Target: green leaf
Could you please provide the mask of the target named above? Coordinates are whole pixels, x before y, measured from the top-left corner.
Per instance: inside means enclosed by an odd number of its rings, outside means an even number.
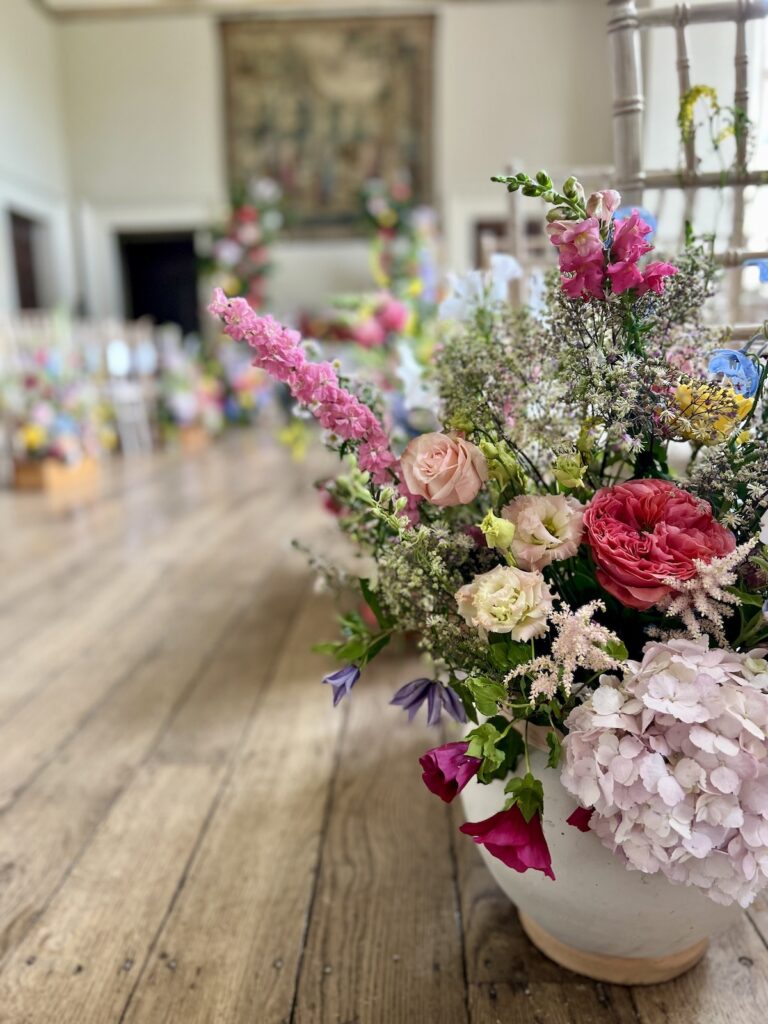
[[[525,663],[531,659],[531,650],[529,645],[510,640],[506,635],[489,633],[489,651],[491,659],[500,670],[507,671],[512,668]]]
[[[488,716],[494,715],[498,709],[498,703],[507,698],[508,694],[506,689],[503,685],[483,676],[469,678],[465,679],[465,685],[471,694],[477,708],[480,714]]]
[[[735,587],[727,587],[728,592],[737,596],[742,604],[762,608],[765,599],[762,595],[753,594]]]
[[[543,785],[529,772],[523,777],[512,778],[505,788],[505,792],[510,793],[513,799],[509,806],[517,805],[528,823],[536,813],[540,813],[543,808]]]
[[[392,620],[386,615],[381,608],[379,600],[375,592],[371,587],[368,578],[361,578],[359,581],[362,595],[366,603],[373,613],[380,628],[385,629],[391,628],[393,624]]]
[[[553,768],[557,768],[561,759],[562,749],[562,745],[558,734],[554,731],[550,731],[547,735],[546,739],[549,750],[549,754],[547,762],[548,767]]]
[[[312,651],[316,653],[335,656],[340,645],[339,642],[321,642],[312,645]]]
[[[602,647],[608,655],[618,661],[624,661],[628,659],[628,651],[624,643],[621,641],[610,640]]]

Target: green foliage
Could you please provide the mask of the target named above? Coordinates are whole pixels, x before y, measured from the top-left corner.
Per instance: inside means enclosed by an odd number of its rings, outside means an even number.
[[[491,716],[497,712],[499,703],[505,700],[508,696],[506,688],[500,683],[494,681],[484,676],[478,676],[465,679],[465,685],[472,697],[478,712],[482,715]]]
[[[391,626],[380,632],[373,633],[359,614],[354,611],[338,617],[343,639],[339,641],[319,643],[312,647],[315,652],[329,655],[344,663],[353,663],[362,668],[381,652],[389,642],[392,630]]]
[[[505,805],[505,810],[517,805],[528,823],[535,815],[543,810],[543,784],[528,771],[525,776],[512,778],[505,787],[505,791],[511,795]]]
[[[548,733],[546,739],[549,752],[547,766],[554,769],[558,767],[562,753],[562,745],[558,733],[553,730]]]
[[[466,736],[469,741],[468,755],[483,759],[477,777],[484,785],[497,778],[502,778],[515,769],[519,758],[524,752],[524,743],[520,734],[512,727],[512,723],[500,716],[495,716],[473,730]]]

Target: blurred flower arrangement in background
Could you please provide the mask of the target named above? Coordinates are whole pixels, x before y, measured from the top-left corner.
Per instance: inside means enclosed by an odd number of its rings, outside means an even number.
[[[201,272],[228,295],[246,297],[253,308],[261,309],[265,302],[268,277],[273,270],[271,249],[283,226],[282,191],[278,183],[269,178],[255,178],[244,187],[237,190],[233,197],[231,213],[226,227],[204,244],[201,259]]]
[[[206,361],[180,347],[166,354],[160,382],[161,396],[161,421],[167,430],[198,428],[210,436],[218,435],[224,427],[224,388],[218,367],[211,368]]]

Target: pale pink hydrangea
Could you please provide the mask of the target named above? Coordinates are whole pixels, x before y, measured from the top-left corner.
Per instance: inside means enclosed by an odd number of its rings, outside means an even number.
[[[295,398],[310,408],[323,427],[344,440],[360,442],[357,457],[361,469],[369,472],[377,483],[389,482],[397,461],[390,449],[387,433],[371,410],[340,385],[331,363],[314,363],[308,360],[302,346],[300,333],[286,327],[271,317],[258,315],[243,298],[228,299],[221,289],[216,289],[208,311],[222,320],[225,333],[236,341],[246,341],[256,354],[253,364],[287,385]]]
[[[562,783],[585,807],[594,808],[589,827],[632,868],[649,873],[662,872],[671,882],[700,886],[716,903],[748,905],[768,882],[768,667],[763,649],[747,655],[709,647],[706,640],[677,639],[646,645],[642,662],[626,662],[623,679],[606,675],[589,699],[569,714]]]

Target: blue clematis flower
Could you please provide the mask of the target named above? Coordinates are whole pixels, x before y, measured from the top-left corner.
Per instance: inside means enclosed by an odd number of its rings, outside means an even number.
[[[443,708],[449,716],[459,723],[466,723],[467,719],[462,702],[454,690],[438,681],[425,678],[419,678],[406,684],[396,692],[389,704],[403,707],[407,711],[410,722],[426,699],[428,708],[427,725],[435,725],[439,724]]]
[[[723,349],[715,351],[709,361],[708,369],[710,374],[714,375],[723,374],[736,392],[748,398],[754,396],[758,389],[760,378],[760,371],[755,362],[741,351],[729,349]]]
[[[743,267],[752,266],[757,266],[759,269],[759,279],[762,284],[768,282],[768,260],[764,259],[748,259],[743,262]]]
[[[333,688],[333,706],[335,707],[350,692],[360,676],[360,670],[355,664],[349,664],[323,678],[322,683],[331,685]]]

